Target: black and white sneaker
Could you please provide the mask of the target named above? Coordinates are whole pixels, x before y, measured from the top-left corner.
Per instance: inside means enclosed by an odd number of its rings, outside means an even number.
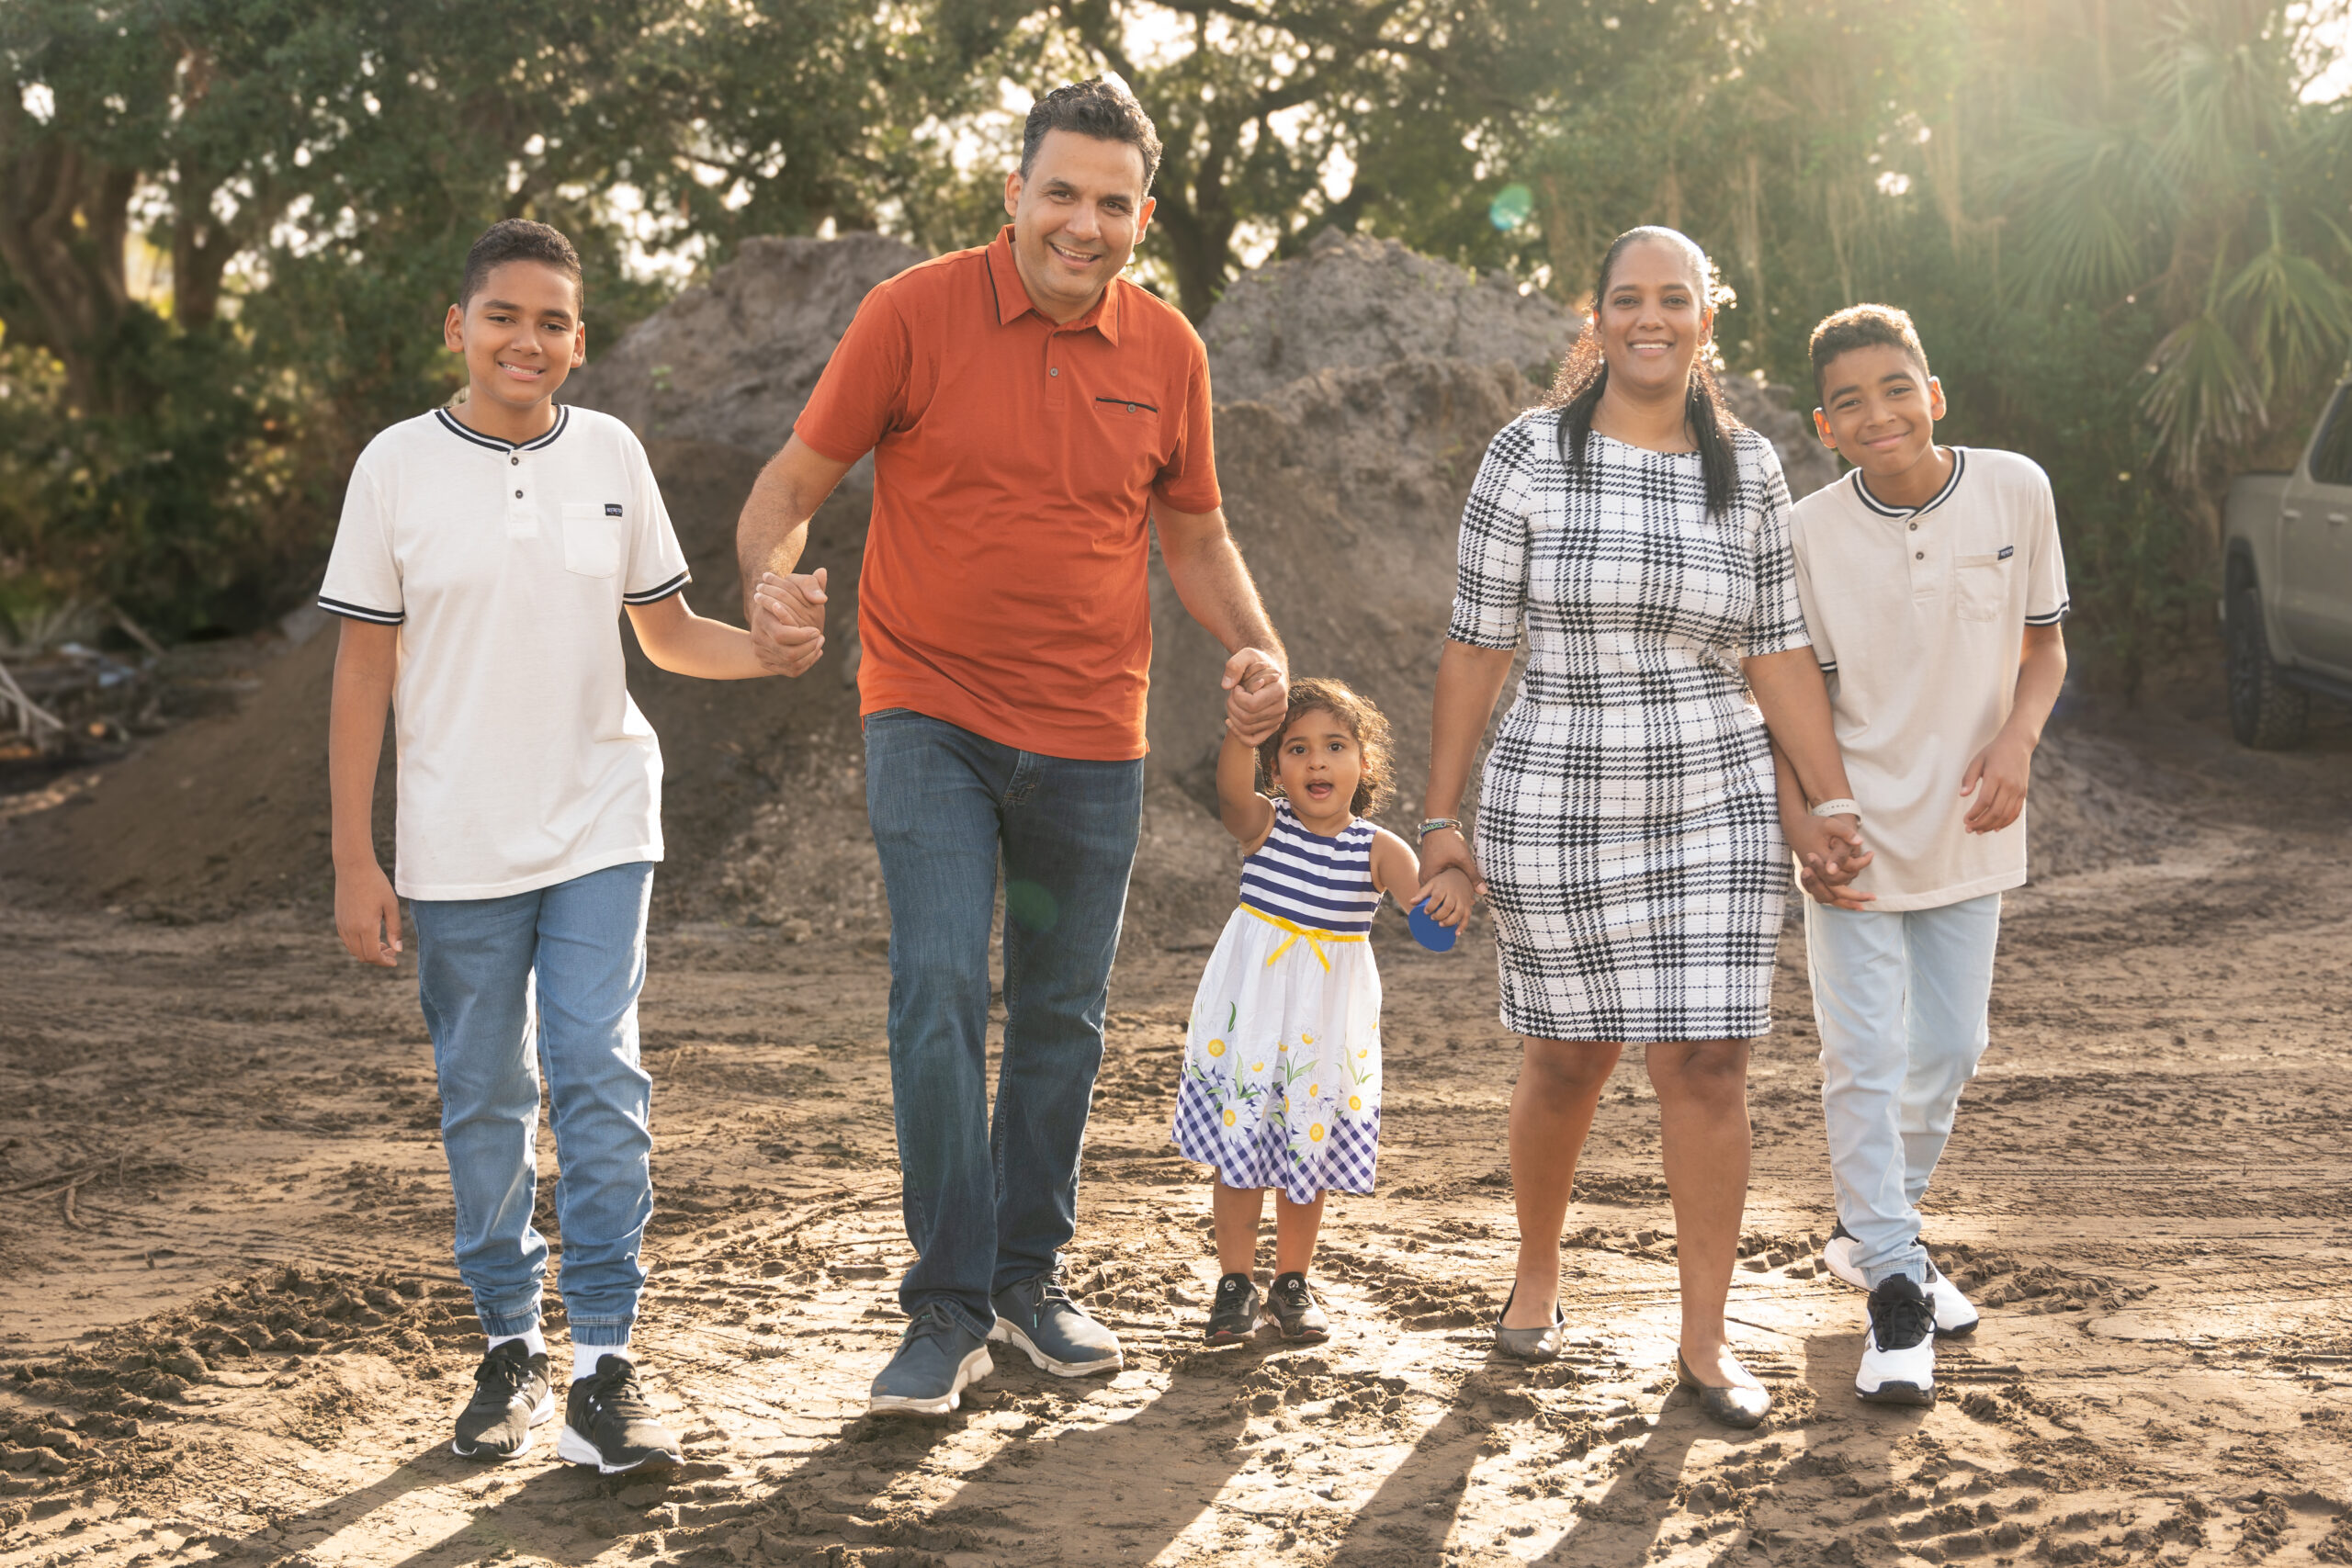
[[[634,1362],[626,1356],[608,1354],[599,1358],[594,1376],[571,1382],[568,1395],[566,1423],[558,1438],[557,1454],[565,1462],[595,1466],[606,1475],[678,1465],[683,1458],[679,1438],[657,1422],[653,1409],[644,1398]]]
[[[1277,1275],[1268,1293],[1267,1305],[1285,1340],[1306,1343],[1319,1343],[1330,1338],[1330,1320],[1308,1286],[1303,1272],[1293,1271]]]
[[[1944,1337],[1959,1337],[1971,1334],[1978,1325],[1981,1315],[1962,1290],[1929,1262],[1925,1293],[1935,1309],[1936,1335]],[[1825,1266],[1833,1276],[1857,1289],[1868,1290],[1867,1278],[1854,1261],[1859,1241],[1839,1221],[1823,1251]]]
[[[1208,1344],[1220,1346],[1242,1343],[1250,1338],[1263,1321],[1260,1296],[1250,1273],[1238,1272],[1224,1275],[1219,1281],[1205,1337]]]
[[[452,1450],[458,1457],[499,1461],[519,1458],[530,1447],[532,1428],[553,1416],[554,1402],[548,1377],[547,1353],[527,1353],[521,1339],[508,1339],[491,1349],[476,1371],[474,1394],[457,1418]]]
[[[1880,1283],[1871,1293],[1868,1309],[1870,1322],[1856,1382],[1857,1394],[1866,1402],[1918,1406],[1934,1404],[1935,1318],[1933,1308],[1917,1283],[1905,1275],[1894,1275]]]

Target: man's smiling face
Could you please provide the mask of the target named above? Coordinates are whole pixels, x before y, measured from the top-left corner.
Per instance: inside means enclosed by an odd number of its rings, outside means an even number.
[[[1056,321],[1067,321],[1085,313],[1126,265],[1148,225],[1153,204],[1144,191],[1145,165],[1143,152],[1129,143],[1057,130],[1043,136],[1026,176],[1017,171],[1007,178],[1004,204],[1013,222],[1013,255],[1033,305]]]
[[[546,404],[571,369],[584,361],[584,326],[578,314],[578,289],[564,270],[540,262],[515,260],[493,267],[469,301],[450,308],[444,330],[447,347],[464,355],[473,396],[515,413]]]

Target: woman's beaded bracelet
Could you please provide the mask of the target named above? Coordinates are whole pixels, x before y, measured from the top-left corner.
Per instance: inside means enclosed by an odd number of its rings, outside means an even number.
[[[1433,818],[1420,821],[1417,832],[1417,840],[1425,840],[1430,833],[1443,829],[1451,829],[1466,835],[1462,819],[1455,818]]]

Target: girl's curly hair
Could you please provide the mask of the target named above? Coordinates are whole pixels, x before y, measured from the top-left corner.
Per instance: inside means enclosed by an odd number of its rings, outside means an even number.
[[[1362,773],[1349,808],[1358,817],[1385,806],[1393,793],[1395,768],[1392,731],[1387,720],[1372,702],[1337,680],[1312,678],[1291,682],[1287,711],[1280,727],[1259,749],[1260,771],[1267,794],[1279,799],[1283,795],[1277,766],[1281,745],[1288,732],[1303,715],[1316,711],[1327,711],[1340,720],[1358,743],[1363,759]]]

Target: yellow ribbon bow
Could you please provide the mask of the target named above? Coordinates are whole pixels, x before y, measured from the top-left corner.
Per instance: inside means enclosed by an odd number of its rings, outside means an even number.
[[[1340,933],[1325,930],[1306,928],[1282,917],[1244,905],[1241,909],[1289,933],[1269,956],[1265,965],[1270,967],[1303,938],[1327,972],[1330,970],[1330,962],[1322,946],[1324,942],[1362,942],[1368,940],[1363,933]]]

